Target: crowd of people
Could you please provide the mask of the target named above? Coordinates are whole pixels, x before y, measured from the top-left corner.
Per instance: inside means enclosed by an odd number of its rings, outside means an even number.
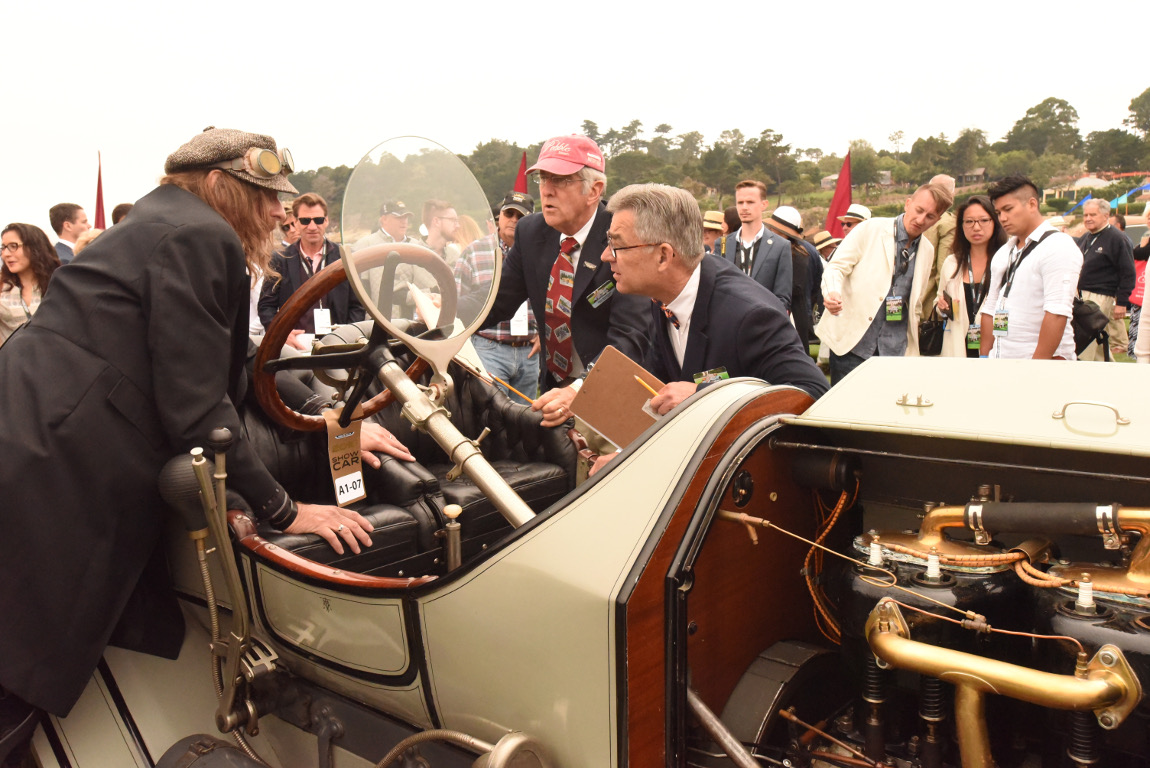
[[[1086,234],[1076,241],[1042,216],[1039,190],[1026,177],[1011,176],[953,207],[954,180],[939,176],[913,191],[896,217],[876,217],[856,203],[842,217],[843,239],[821,230],[806,238],[800,212],[787,205],[770,212],[764,183],[750,178],[737,184],[733,210],[704,212],[686,190],[659,184],[628,185],[606,200],[606,164],[599,146],[586,136],[558,136],[544,143],[532,168],[540,198],[512,191],[495,207],[487,234],[445,200],[424,200],[419,239],[408,232],[415,213],[395,198],[380,204],[379,228],[346,248],[352,251],[385,243],[420,243],[451,266],[462,317],[478,318],[491,285],[496,254],[503,255],[503,277],[474,345],[485,366],[525,396],[547,427],[566,424],[586,374],[609,344],[665,381],[648,406],[661,415],[722,379],[752,376],[819,397],[870,357],[927,353],[976,358],[1076,359],[1072,320],[1078,298],[1114,322],[1109,340],[1124,345],[1125,307],[1141,307],[1133,260],[1146,260],[1150,240],[1133,249],[1103,200],[1086,203]],[[328,239],[328,201],[290,185],[291,157],[268,136],[212,128],[169,155],[160,186],[127,211],[118,205],[111,228],[84,249],[89,222],[80,206],[61,204],[50,212],[56,247],[38,227],[16,223],[3,228],[0,306],[0,376],[6,399],[0,414],[0,481],[7,492],[0,514],[0,612],[9,619],[0,635],[0,699],[66,715],[88,679],[159,536],[157,475],[166,458],[206,444],[209,431],[224,424],[240,437],[228,458],[232,486],[247,498],[254,516],[281,531],[320,534],[337,550],[370,546],[371,524],[353,510],[293,501],[245,443],[237,417],[251,348],[294,292],[339,258],[345,246]],[[344,282],[302,313],[288,344],[306,351],[305,336],[365,318],[364,306]],[[920,322],[937,313],[948,320],[938,350],[920,348]],[[412,459],[394,439],[364,427],[364,446]],[[1136,335],[1138,362],[1150,362],[1150,328]],[[825,352],[830,381],[809,353],[815,337]],[[594,472],[609,466],[614,447],[604,443]],[[1110,352],[1101,334],[1082,359]],[[67,472],[50,481],[46,459]]]

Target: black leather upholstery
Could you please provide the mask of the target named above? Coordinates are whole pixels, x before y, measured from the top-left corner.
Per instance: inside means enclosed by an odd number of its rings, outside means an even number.
[[[324,539],[314,534],[288,534],[279,532],[264,523],[259,526],[260,535],[269,542],[316,562],[338,566],[343,569],[356,572],[366,572],[404,559],[420,552],[420,524],[408,510],[388,504],[374,504],[355,508],[373,525],[372,547],[361,547],[361,553],[356,555],[344,544],[345,553],[339,556]]]
[[[363,467],[369,496],[364,503],[377,532],[372,538],[377,544],[359,556],[339,558],[319,536],[292,536],[261,527],[261,535],[276,544],[319,562],[361,572],[379,568],[385,556],[397,561],[413,553],[430,551],[441,546],[434,534],[447,522],[441,510],[448,503],[458,503],[464,510],[460,518],[464,540],[481,538],[487,542],[511,526],[466,476],[450,482],[445,479],[451,468],[443,451],[428,435],[414,431],[395,404],[373,417],[407,446],[417,460],[411,463],[380,454],[381,468]],[[485,428],[492,430],[480,445],[486,458],[534,511],[542,511],[574,488],[577,453],[563,427],[543,428],[541,414],[509,400],[502,392],[453,364],[449,372],[456,384],[445,405],[457,427],[468,437],[476,440]],[[324,433],[290,434],[270,421],[253,401],[243,412],[243,427],[258,455],[294,499],[317,503],[334,503],[334,492],[326,464],[326,437]]]

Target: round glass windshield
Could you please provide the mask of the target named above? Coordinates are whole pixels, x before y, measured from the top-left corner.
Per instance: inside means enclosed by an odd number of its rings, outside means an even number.
[[[495,240],[491,207],[474,176],[456,155],[427,138],[401,137],[379,144],[358,163],[348,180],[342,211],[342,232],[351,265],[345,265],[354,290],[370,316],[422,354],[435,342],[456,341],[448,346],[457,351],[463,339],[478,327],[496,287],[501,253]]]

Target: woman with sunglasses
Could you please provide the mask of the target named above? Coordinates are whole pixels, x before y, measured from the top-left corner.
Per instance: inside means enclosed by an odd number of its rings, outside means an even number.
[[[3,265],[0,272],[0,346],[6,341],[16,329],[28,321],[37,310],[53,273],[61,264],[55,250],[42,230],[30,224],[11,223],[0,234]]]
[[[994,254],[1008,239],[989,198],[984,195],[974,195],[956,208],[957,225],[952,251],[945,259],[940,274],[940,287],[936,302],[940,312],[949,314],[953,319],[946,324],[942,355],[947,356],[978,358],[980,341],[979,309],[989,290],[991,277],[990,262]]]

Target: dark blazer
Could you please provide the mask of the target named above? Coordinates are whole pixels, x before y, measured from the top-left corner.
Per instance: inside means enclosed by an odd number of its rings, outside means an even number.
[[[783,304],[785,309],[789,311],[791,304],[793,269],[790,246],[787,238],[772,232],[766,225],[752,266],[751,277],[757,282],[772,292]],[[736,230],[721,241],[717,241],[716,245],[723,257],[733,264],[737,264],[740,230]],[[725,252],[723,247],[720,243],[725,243]]]
[[[606,245],[611,216],[601,203],[585,244],[580,251],[573,287],[572,333],[574,346],[584,366],[594,362],[607,345],[612,345],[635,361],[641,360],[647,346],[646,328],[649,299],[639,296],[630,296],[614,291],[596,308],[587,299],[597,288],[614,283],[610,266],[600,260]],[[542,330],[548,282],[562,235],[546,223],[541,212],[523,218],[517,226],[515,242],[505,259],[497,298],[484,323],[485,328],[512,317],[524,300],[528,300],[541,328],[541,392],[558,384],[547,369],[545,334]]]
[[[157,475],[168,458],[206,444],[211,429],[227,426],[237,438],[227,460],[230,487],[245,496],[261,519],[278,512],[289,499],[242,437],[235,406],[248,344],[249,281],[240,240],[225,220],[192,193],[164,185],[137,202],[130,217],[91,243],[92,256],[54,273],[52,283],[32,321],[0,349],[0,489],[0,617],[0,686],[57,715],[67,714],[88,681],[165,525],[165,513],[157,489]]]
[[[308,278],[301,261],[299,241],[272,257],[270,268],[281,275],[281,280],[265,279],[258,303],[258,311],[261,322],[267,329],[279,310],[291,296]],[[365,319],[365,310],[351,289],[350,284],[346,280],[335,287],[322,299],[323,305],[331,310],[331,320],[333,324],[344,324],[358,322]],[[325,238],[326,250],[324,267],[340,260],[340,246]],[[306,311],[301,316],[295,327],[314,334],[314,317],[310,311]]]
[[[678,365],[667,331],[668,319],[653,302],[649,309],[651,343],[643,366],[663,381],[692,381],[695,374],[723,367],[731,378],[756,377],[775,385],[789,384],[801,388],[816,398],[828,390],[828,381],[803,347],[781,304],[776,297],[725,260],[704,257],[700,263],[701,274],[682,367]]]
[[[71,247],[61,242],[57,241],[55,247],[57,254],[61,264],[66,264],[72,261],[74,257],[74,252]]]

